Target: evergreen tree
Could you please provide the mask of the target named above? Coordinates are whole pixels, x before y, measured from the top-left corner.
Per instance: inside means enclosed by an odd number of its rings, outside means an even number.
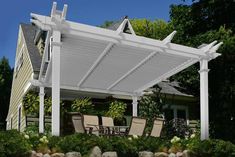
[[[9,106],[9,105],[11,90],[12,79],[13,71],[10,66],[9,63],[8,58],[7,60],[4,56],[1,60],[0,58],[0,123],[3,125],[0,125],[0,129],[5,129],[5,122]]]

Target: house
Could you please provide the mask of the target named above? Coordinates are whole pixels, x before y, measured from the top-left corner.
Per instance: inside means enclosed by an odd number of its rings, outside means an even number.
[[[34,90],[39,91],[39,89],[33,86],[30,81],[33,79],[38,79],[40,71],[41,63],[42,58],[44,50],[46,37],[45,32],[41,31],[38,27],[32,24],[27,24],[21,23],[19,27],[18,39],[17,44],[14,73],[12,85],[12,89],[9,110],[7,118],[7,129],[17,129],[21,131],[26,127],[26,116],[23,111],[22,102],[24,96],[29,90],[33,88]],[[178,84],[169,82],[162,82],[158,84],[161,89],[161,91],[166,99],[166,106],[165,106],[167,118],[177,118],[175,117],[183,118],[188,120],[198,118],[198,116],[195,112],[195,108],[197,108],[197,100],[191,95],[183,93],[178,90],[179,86]],[[103,104],[101,102],[105,101],[107,97],[110,97],[110,94],[105,94],[85,92],[70,91],[66,90],[61,90],[61,99],[72,100],[80,96],[86,96],[90,97],[94,99],[94,101],[100,101],[95,104],[97,105]],[[131,98],[127,96],[123,96],[111,95],[115,98],[125,100],[131,104]],[[116,23],[109,28],[113,30],[118,28],[121,23],[120,21],[118,24]],[[131,105],[127,107],[130,112],[130,116],[132,111]],[[46,93],[50,94],[51,93],[50,89],[46,89]],[[150,89],[148,92],[152,90]]]

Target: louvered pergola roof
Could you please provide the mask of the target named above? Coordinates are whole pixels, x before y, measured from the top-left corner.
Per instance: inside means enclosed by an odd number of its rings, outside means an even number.
[[[51,17],[34,14],[30,14],[33,17],[31,21],[43,30],[48,32],[46,43],[46,48],[42,63],[41,72],[39,78],[42,83],[50,86],[52,81],[52,65],[53,59],[47,53],[48,51],[47,47],[53,44],[50,40],[52,29],[59,30],[61,34],[60,71],[60,77],[61,88],[68,89],[92,92],[105,93],[123,95],[138,95],[148,88],[156,84],[181,71],[197,62],[202,58],[207,58],[211,59],[216,57],[220,54],[214,53],[220,44],[213,47],[216,42],[210,44],[199,49],[172,43],[170,42],[176,32],[174,31],[162,41],[148,38],[136,35],[128,19],[125,19],[116,31],[88,25],[73,22],[65,20],[67,5],[62,12],[58,12],[55,5],[52,10]],[[48,67],[44,79],[42,71],[43,71],[45,62],[48,62]],[[122,31],[127,27],[131,33],[129,34]]]

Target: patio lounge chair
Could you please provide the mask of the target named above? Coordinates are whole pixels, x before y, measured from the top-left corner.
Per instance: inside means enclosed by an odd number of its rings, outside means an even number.
[[[102,117],[102,121],[103,131],[104,134],[110,134],[114,133],[114,131],[112,127],[114,127],[114,123],[113,118],[109,117]]]
[[[144,130],[146,126],[146,119],[137,117],[132,117],[131,124],[128,134],[129,135],[135,135],[142,136],[144,134]]]
[[[150,136],[155,137],[160,137],[161,136],[161,132],[163,127],[164,120],[162,118],[158,118],[154,120],[152,130]]]
[[[86,132],[83,122],[83,118],[81,114],[76,114],[78,115],[73,115],[72,118],[72,122],[76,133],[85,133]]]
[[[100,129],[99,124],[99,120],[98,116],[90,115],[83,115],[83,123],[86,130],[86,131],[90,131],[88,132],[96,135],[99,135]]]

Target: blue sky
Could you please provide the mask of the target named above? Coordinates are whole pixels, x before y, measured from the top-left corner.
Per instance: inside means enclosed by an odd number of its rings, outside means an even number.
[[[123,16],[127,15],[131,18],[163,19],[166,21],[169,21],[169,8],[171,4],[177,4],[184,3],[180,0],[56,0],[60,10],[64,4],[68,4],[68,10],[67,19],[74,21],[91,25],[101,25],[104,21],[109,20],[118,20]],[[15,54],[17,39],[19,23],[23,22],[25,23],[29,23],[30,17],[31,12],[45,15],[49,15],[51,10],[52,0],[1,0],[0,19],[0,57],[5,56],[8,58],[12,67],[14,66]],[[190,1],[186,2],[190,4]]]

